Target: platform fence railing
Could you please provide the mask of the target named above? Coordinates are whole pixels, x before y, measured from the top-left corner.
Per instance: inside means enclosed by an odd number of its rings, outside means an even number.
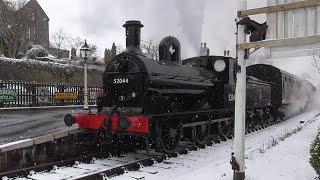
[[[84,89],[83,85],[79,84],[55,83],[47,83],[20,81],[0,81],[0,108],[21,107],[30,107],[53,106],[83,105],[83,97]],[[97,97],[102,91],[102,85],[88,85],[89,105],[96,105],[97,101]]]

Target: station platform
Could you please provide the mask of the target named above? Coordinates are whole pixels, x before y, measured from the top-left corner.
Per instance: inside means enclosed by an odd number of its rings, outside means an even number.
[[[29,109],[25,108],[21,109],[0,109],[0,145],[16,141],[32,138],[50,133],[58,132],[64,130],[73,129],[76,127],[67,127],[64,123],[64,115],[69,114],[83,112],[82,107],[63,107],[59,108],[47,108]],[[96,108],[92,108],[92,112],[96,112]]]

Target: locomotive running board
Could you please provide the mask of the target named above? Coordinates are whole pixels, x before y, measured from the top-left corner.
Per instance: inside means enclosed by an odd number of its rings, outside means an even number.
[[[208,121],[203,121],[199,122],[189,123],[182,125],[183,128],[190,127],[199,126],[197,125],[211,124],[213,123],[226,121],[230,118],[228,117],[226,118],[221,118]]]
[[[206,110],[193,111],[181,112],[172,113],[156,114],[151,114],[150,117],[156,117],[154,118],[158,117],[169,116],[169,117],[180,116],[192,115],[203,114],[211,115],[213,113],[218,113],[216,112],[222,113],[233,112],[234,109],[230,109],[232,108],[228,109],[222,109]]]
[[[195,117],[196,116],[207,116],[209,120],[210,119],[213,119],[212,122],[219,122],[223,120],[227,116],[221,116],[226,114],[231,113],[235,110],[233,109],[222,109],[216,110],[202,110],[198,111],[180,112],[174,113],[156,114],[150,115],[150,118],[153,119],[161,119],[165,118],[180,119],[184,119],[189,118],[191,119]],[[213,117],[214,115],[218,115],[215,113],[219,113],[221,118],[223,119],[220,119],[218,117]],[[214,119],[212,118],[217,118],[219,119]]]

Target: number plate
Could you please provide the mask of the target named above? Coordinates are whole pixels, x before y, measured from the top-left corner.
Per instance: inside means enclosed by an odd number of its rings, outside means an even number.
[[[129,79],[127,78],[117,78],[113,80],[113,83],[116,84],[128,84],[129,83]]]

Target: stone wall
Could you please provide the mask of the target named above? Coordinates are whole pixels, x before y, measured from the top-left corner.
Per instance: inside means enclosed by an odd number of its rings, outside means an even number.
[[[58,58],[69,58],[70,54],[69,56],[70,52],[68,50],[53,48],[54,47],[50,47],[48,52],[49,54]]]
[[[0,80],[28,81],[34,81],[46,83],[64,83],[79,84],[83,84],[83,68],[75,66],[59,66],[52,64],[35,64],[22,62],[10,61],[2,61],[0,58]],[[102,77],[103,71],[94,69],[88,69],[88,85],[102,85]]]

